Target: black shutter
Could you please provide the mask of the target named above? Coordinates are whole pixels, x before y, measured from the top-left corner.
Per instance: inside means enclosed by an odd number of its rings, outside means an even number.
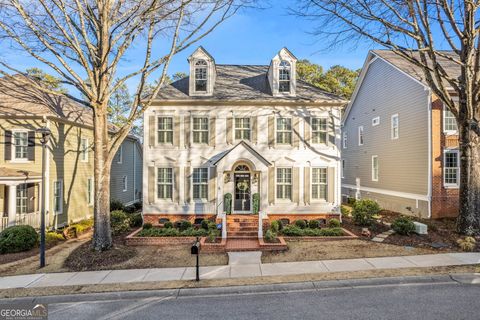
[[[5,160],[11,160],[12,141],[12,131],[6,130],[5,133],[5,144],[4,142],[5,149],[4,156]]]
[[[30,213],[35,212],[35,185],[36,184],[30,183],[28,184],[27,185],[27,213]]]
[[[30,161],[34,161],[35,159],[35,131],[28,131],[28,148],[27,153],[29,162]]]

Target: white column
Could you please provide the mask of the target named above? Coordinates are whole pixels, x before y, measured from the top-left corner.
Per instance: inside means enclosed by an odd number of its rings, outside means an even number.
[[[8,185],[8,213],[8,226],[12,226],[15,225],[16,215],[16,201],[17,189],[17,185],[9,184],[11,185]]]

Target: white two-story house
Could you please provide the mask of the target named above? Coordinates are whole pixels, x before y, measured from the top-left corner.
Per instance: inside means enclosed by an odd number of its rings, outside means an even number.
[[[253,215],[260,213],[271,220],[287,219],[326,219],[340,216],[341,187],[340,162],[340,128],[341,110],[347,101],[296,79],[296,57],[285,47],[275,55],[268,65],[216,65],[214,58],[200,46],[188,59],[190,75],[164,87],[144,115],[144,160],[143,207],[144,221],[158,224],[161,218],[170,220],[208,218],[218,214]]]

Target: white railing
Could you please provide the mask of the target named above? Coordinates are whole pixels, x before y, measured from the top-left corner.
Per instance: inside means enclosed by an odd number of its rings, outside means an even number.
[[[258,216],[259,214],[258,223],[258,238],[261,239],[263,238],[263,219],[266,219],[267,217],[267,216],[266,212],[259,211]]]
[[[29,225],[35,228],[36,229],[40,228],[40,212],[36,212],[32,213],[22,214],[17,214],[16,217],[15,225]]]
[[[1,217],[0,224],[0,232],[4,230],[4,229],[8,227],[8,217]]]

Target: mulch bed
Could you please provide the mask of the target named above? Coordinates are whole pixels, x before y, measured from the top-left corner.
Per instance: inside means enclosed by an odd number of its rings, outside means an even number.
[[[360,237],[362,237],[362,229],[367,227],[364,227],[356,225],[350,217],[343,216],[342,219],[342,227],[348,230],[354,234]],[[391,228],[381,223],[375,222],[370,226],[368,228],[371,233],[372,237],[373,237],[378,234],[382,233],[389,230]]]

